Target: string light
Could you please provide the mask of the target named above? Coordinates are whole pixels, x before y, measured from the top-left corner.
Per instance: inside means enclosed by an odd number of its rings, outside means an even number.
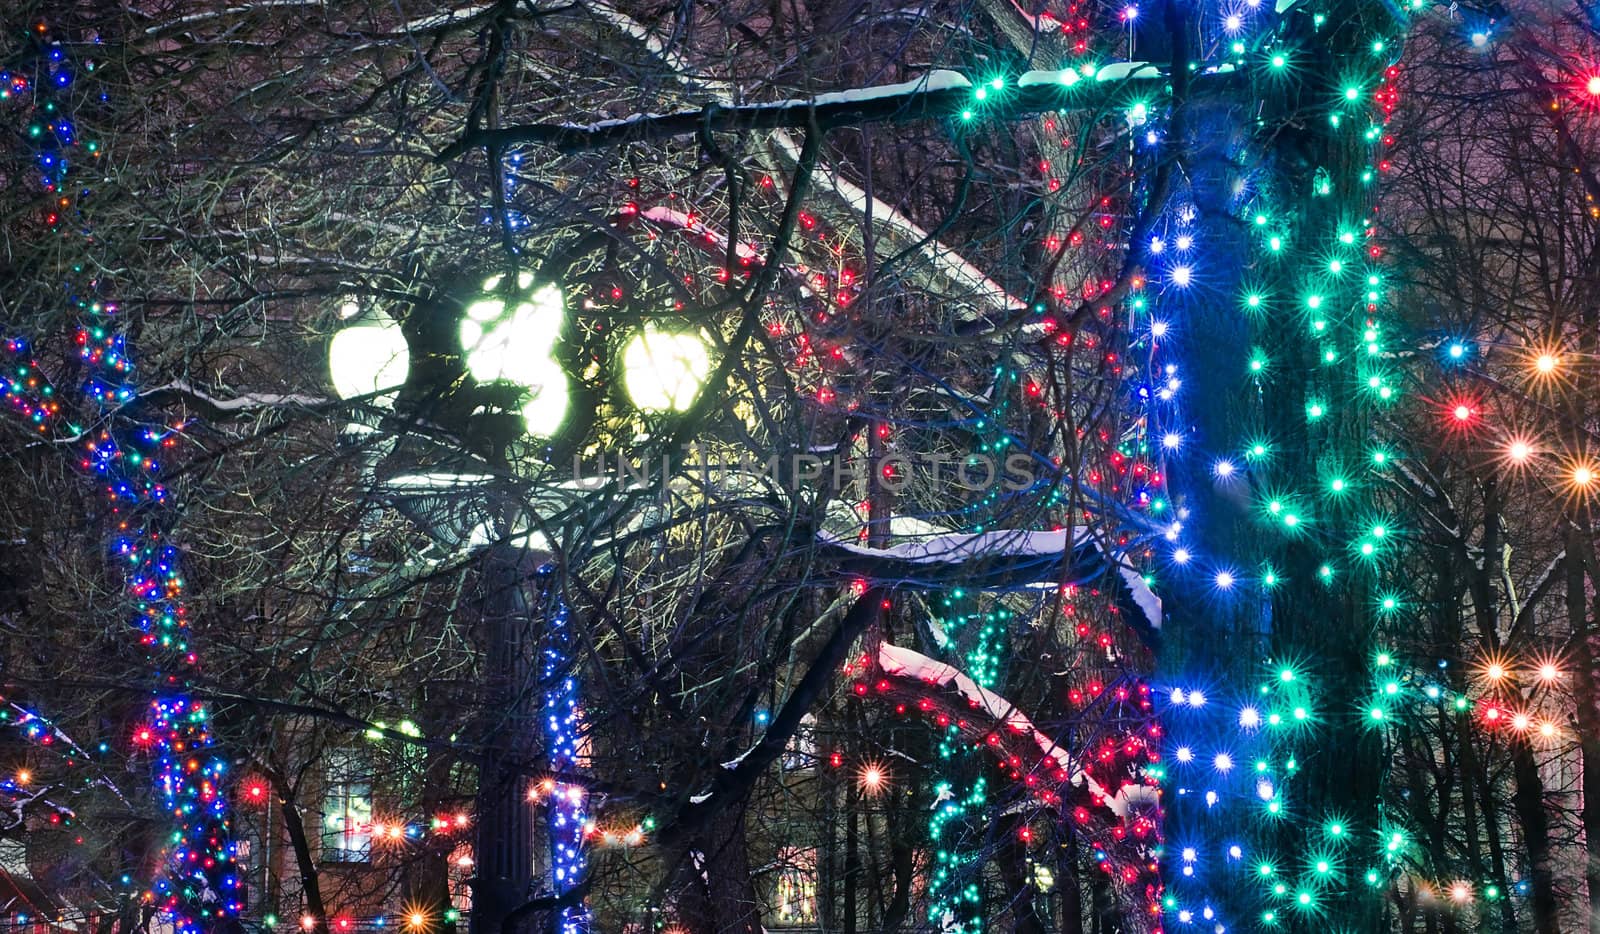
[[[881,763],[869,762],[862,766],[858,778],[858,784],[863,793],[869,797],[875,797],[885,791],[889,783],[887,770]]]
[[[135,396],[133,364],[123,336],[118,304],[96,297],[103,283],[69,285],[65,303],[81,317],[75,336],[76,353],[85,375],[80,385],[83,405],[99,427],[86,431],[61,421],[66,409],[26,339],[14,336],[0,344],[12,365],[0,388],[13,410],[43,435],[57,429],[79,444],[78,468],[104,491],[115,530],[109,549],[123,567],[125,596],[137,642],[154,669],[162,672],[160,693],[152,698],[134,735],[134,747],[151,757],[156,794],[173,830],[164,849],[160,872],[144,892],[144,901],[167,918],[176,934],[199,934],[214,923],[238,916],[244,900],[227,806],[226,760],[215,750],[208,706],[183,693],[199,664],[183,594],[182,552],[166,536],[174,518],[164,512],[168,491],[158,479],[165,452],[177,443],[172,426],[142,422],[123,405]],[[80,61],[52,38],[49,25],[38,23],[35,73],[45,80],[19,82],[13,72],[0,73],[0,81],[28,111],[33,126],[52,130],[27,134],[43,173],[46,224],[56,228],[68,214],[80,220],[78,200],[90,194],[89,177],[73,167],[92,165],[102,152],[97,142],[80,140],[70,116],[80,98],[72,92]],[[89,159],[67,158],[81,149]],[[85,72],[93,71],[93,62],[82,62]],[[39,741],[55,736],[41,731]]]
[[[580,731],[577,678],[573,670],[572,637],[569,609],[559,597],[557,567],[547,563],[536,570],[535,579],[540,587],[546,627],[545,642],[541,650],[541,682],[550,686],[544,691],[542,715],[550,769],[555,775],[574,775],[580,767]],[[549,781],[544,799],[552,862],[551,875],[557,895],[563,895],[582,885],[588,868],[587,842],[591,826],[586,789],[577,784]],[[561,908],[558,927],[560,934],[583,934],[589,929],[590,913],[585,903]]]

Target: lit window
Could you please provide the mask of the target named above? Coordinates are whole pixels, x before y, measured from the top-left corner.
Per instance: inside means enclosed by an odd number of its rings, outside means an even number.
[[[771,902],[771,914],[775,926],[813,925],[818,921],[817,902],[817,850],[813,847],[791,847],[781,847],[776,856],[773,877],[773,894]]]
[[[447,864],[447,882],[451,908],[463,915],[470,914],[472,907],[472,892],[469,882],[475,875],[474,849],[471,843],[461,842],[450,853]],[[545,851],[536,847],[536,853]]]
[[[322,858],[330,862],[367,862],[370,858],[372,831],[372,782],[370,773],[355,753],[347,750],[333,750],[327,755],[327,779],[323,810]]]
[[[802,718],[796,730],[789,740],[782,755],[781,766],[784,771],[791,771],[815,768],[817,750],[815,737],[816,721],[814,714],[807,713]]]

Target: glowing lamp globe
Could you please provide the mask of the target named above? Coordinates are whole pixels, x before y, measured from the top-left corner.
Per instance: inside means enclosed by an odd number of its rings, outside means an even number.
[[[623,353],[624,385],[634,405],[642,411],[685,411],[693,404],[711,371],[711,360],[705,342],[696,334],[666,332],[647,326],[629,342]]]
[[[499,293],[504,276],[491,276],[482,283],[481,295],[467,306],[459,327],[461,347],[468,371],[478,383],[510,383],[529,391],[521,412],[528,433],[542,438],[556,434],[567,415],[570,391],[566,374],[554,357],[554,344],[561,331],[564,315],[564,298],[559,288],[551,283],[534,290],[534,277],[526,272],[519,274],[515,297]]]
[[[378,316],[356,322],[338,331],[328,346],[328,362],[331,379],[336,393],[343,399],[372,395],[389,390],[398,390],[405,382],[409,374],[409,349],[398,322],[386,316]]]

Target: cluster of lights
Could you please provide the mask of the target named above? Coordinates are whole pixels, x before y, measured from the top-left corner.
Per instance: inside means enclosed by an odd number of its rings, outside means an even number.
[[[428,932],[441,929],[445,925],[455,925],[460,919],[460,912],[453,908],[437,913],[417,907],[406,907],[396,914],[359,917],[346,914],[338,914],[327,919],[327,929],[338,934],[350,934],[357,931],[381,930],[392,927],[412,932]],[[298,917],[298,926],[303,931],[313,931],[318,927],[318,916],[307,913]],[[269,913],[263,916],[262,925],[265,929],[274,930],[282,926],[282,920],[275,914]]]
[[[998,788],[988,774],[970,775],[975,755],[989,758],[1020,795],[1028,796],[1036,807],[1070,811],[1084,839],[1092,839],[1096,865],[1136,909],[1131,916],[1153,924],[1159,913],[1160,882],[1155,865],[1160,832],[1155,814],[1143,811],[1124,821],[1108,805],[1037,762],[1038,748],[1010,751],[1014,738],[999,730],[971,736],[974,720],[959,702],[953,706],[925,686],[901,694],[896,680],[877,675],[855,683],[858,696],[896,697],[895,712],[925,716],[939,732],[941,754],[933,789],[936,800],[929,824],[936,854],[929,882],[931,920],[948,928],[975,932],[985,927],[978,878],[985,842],[964,832],[967,819],[1004,806],[1012,797],[1003,781]],[[767,337],[793,351],[794,377],[803,390],[808,386],[821,409],[853,410],[858,403],[846,390],[847,381],[830,376],[827,369],[854,362],[849,351],[831,336],[838,324],[845,323],[857,279],[843,263],[838,271],[806,283],[806,292],[827,302],[795,326],[776,320],[767,323]],[[1136,729],[1124,736],[1116,734],[1095,751],[1092,768],[1104,776],[1102,786],[1114,789],[1131,780],[1138,785],[1155,780],[1138,774],[1154,751]],[[995,615],[979,614],[971,621],[977,643],[965,653],[963,669],[982,685],[996,684],[1005,637],[1005,623]],[[1146,691],[1095,683],[1069,694],[1096,722],[1117,720],[1092,701],[1150,705]],[[1138,481],[1134,498],[1147,503],[1160,477],[1142,459],[1113,448],[1107,475]],[[1003,421],[1009,395],[1001,390],[1016,375],[1008,371],[998,373],[991,398],[1000,402],[973,419],[971,427],[991,436]],[[881,762],[863,761],[854,770],[855,785],[863,797],[879,796],[895,779]],[[1103,662],[1113,638],[1079,618],[1074,625],[1078,636]],[[1001,449],[1011,440],[1003,436],[980,440],[978,448],[986,453]],[[978,514],[996,505],[992,495],[964,507],[962,513]],[[826,238],[826,228],[802,218],[801,232]],[[1151,393],[1168,396],[1176,390],[1176,377],[1171,375]],[[1044,393],[1032,383],[1023,386],[1026,397],[1044,403]],[[1033,844],[1035,831],[1026,824],[1017,832],[1020,843]],[[884,421],[875,429],[880,440],[892,438],[892,423]],[[842,769],[846,757],[838,751],[827,756],[830,764]],[[1005,91],[991,83],[981,89],[983,98]],[[1062,289],[1052,296],[1065,304],[1074,290]],[[949,629],[961,632],[968,622],[962,614]],[[1065,235],[1058,247],[1078,244],[1079,238]],[[758,710],[755,721],[761,726],[767,713]]]
[[[543,589],[546,627],[541,654],[541,683],[546,685],[541,716],[547,745],[548,764],[554,775],[574,775],[580,764],[581,729],[578,684],[574,670],[574,640],[567,606],[559,597],[556,567],[545,564],[536,575]],[[596,826],[589,816],[587,791],[578,784],[551,782],[529,793],[531,799],[545,804],[552,859],[551,875],[557,895],[563,895],[582,884],[588,865],[586,845]],[[557,926],[561,934],[582,934],[590,928],[589,908],[581,904],[562,908]],[[628,832],[629,840],[636,833],[642,836],[642,830]]]
[[[1339,832],[1294,858],[1265,860],[1254,887],[1238,888],[1227,870],[1250,854],[1252,827],[1264,828],[1262,839],[1281,838],[1280,821],[1302,817],[1286,800],[1299,765],[1291,751],[1328,712],[1320,712],[1296,666],[1286,666],[1249,696],[1219,704],[1194,703],[1192,688],[1170,692],[1167,785],[1177,795],[1169,807],[1180,861],[1167,868],[1166,918],[1180,926],[1202,921],[1219,932],[1254,917],[1263,926],[1276,926],[1297,915],[1317,915],[1328,893],[1345,882],[1337,867],[1351,864],[1349,820],[1329,819]],[[1303,415],[1313,436],[1349,397],[1379,408],[1398,398],[1397,377],[1385,364],[1385,328],[1377,313],[1385,289],[1374,225],[1362,218],[1387,161],[1376,156],[1371,164],[1345,178],[1317,169],[1308,192],[1282,192],[1284,199],[1329,199],[1339,207],[1324,213],[1339,225],[1328,231],[1296,230],[1291,219],[1303,213],[1271,202],[1272,184],[1258,183],[1237,192],[1257,256],[1249,265],[1268,278],[1241,282],[1238,308],[1257,329],[1301,326],[1328,378],[1353,379],[1366,393],[1309,394]],[[1396,538],[1392,517],[1356,512],[1354,496],[1367,484],[1355,461],[1330,467],[1315,490],[1298,489],[1304,478],[1283,479],[1273,475],[1277,452],[1268,438],[1241,438],[1238,450],[1211,459],[1212,482],[1239,495],[1255,492],[1263,522],[1289,540],[1324,542],[1350,528],[1347,560],[1328,553],[1309,580],[1285,581],[1271,565],[1200,554],[1179,536],[1168,535],[1170,564],[1188,574],[1203,573],[1221,598],[1239,599],[1246,584],[1259,600],[1284,585],[1338,587],[1351,563],[1374,571]],[[1348,76],[1325,110],[1329,136],[1351,135],[1370,152],[1390,144],[1384,125],[1397,106],[1396,71],[1387,50],[1393,37],[1378,36],[1344,63]],[[1295,17],[1312,16],[1320,28],[1322,16],[1297,9],[1256,29],[1243,7],[1219,4],[1212,22],[1216,54],[1251,72],[1272,91],[1295,61],[1316,57],[1292,45],[1296,41],[1321,41],[1316,28],[1294,33],[1281,27]],[[1183,291],[1193,286],[1195,258],[1175,256],[1169,237],[1149,243],[1149,263],[1166,266],[1164,304],[1181,304]],[[1248,377],[1268,393],[1278,373],[1264,348],[1248,353]],[[1446,413],[1464,432],[1474,429],[1479,406],[1465,398],[1450,401]],[[1403,601],[1386,592],[1375,600],[1374,615],[1396,614]],[[1367,465],[1377,473],[1391,468],[1389,450],[1368,451]],[[1170,459],[1188,456],[1168,428],[1161,448]],[[1211,815],[1219,806],[1246,812],[1222,822]],[[1172,216],[1181,221],[1186,206],[1180,201]],[[1469,352],[1460,345],[1450,350],[1458,359]]]
[[[347,826],[343,818],[330,814],[327,819],[335,826],[371,840],[376,844],[416,842],[443,836],[455,836],[467,830],[473,824],[470,815],[460,812],[452,814],[437,814],[431,818],[412,820],[398,819],[376,819]],[[275,798],[273,790],[267,780],[251,777],[239,783],[237,794],[241,805],[253,807],[264,807]]]
[[[82,439],[79,468],[99,485],[107,500],[114,530],[110,551],[123,570],[130,622],[151,662],[159,671],[159,687],[133,737],[133,746],[153,758],[155,791],[173,828],[165,850],[165,869],[142,896],[147,905],[167,914],[178,934],[195,934],[216,921],[239,914],[244,896],[227,811],[225,760],[215,752],[208,707],[182,693],[186,678],[199,661],[190,642],[180,550],[165,539],[159,507],[166,502],[166,490],[157,478],[163,453],[175,444],[173,427],[137,421],[118,407],[135,396],[132,364],[116,319],[117,305],[93,297],[100,283],[85,281],[66,301],[81,316],[75,344],[84,369],[81,409],[64,401],[36,359],[27,339],[13,338],[3,343],[11,364],[0,387],[14,411],[41,433],[56,431]],[[5,94],[0,104],[21,108],[41,174],[38,180],[47,200],[45,222],[55,228],[75,202],[65,192],[82,189],[73,170],[78,152],[98,159],[100,146],[78,138],[71,118],[78,101],[77,60],[51,39],[47,23],[33,31],[38,63],[31,79],[7,72],[0,75]],[[89,431],[71,421],[75,415],[98,426]],[[47,729],[38,735],[41,742],[56,735]],[[83,71],[93,72],[93,62],[82,61]]]
[[[846,675],[856,675],[854,694],[893,702],[896,714],[925,717],[937,731],[939,760],[929,832],[936,851],[929,883],[929,920],[960,930],[983,930],[982,906],[977,882],[982,842],[970,838],[965,824],[971,816],[996,806],[1040,808],[1071,816],[1076,834],[1092,848],[1099,868],[1143,920],[1158,916],[1161,888],[1155,855],[1161,839],[1155,809],[1107,800],[1155,783],[1148,769],[1157,758],[1161,730],[1154,717],[1149,687],[1136,681],[1069,691],[1069,702],[1088,709],[1107,730],[1088,748],[1067,753],[1021,718],[996,712],[1013,709],[988,692],[998,683],[1001,669],[1000,645],[1013,614],[1002,607],[964,612],[958,606],[971,599],[952,592],[943,598],[943,627],[954,639],[965,633],[973,639],[960,669],[972,685],[954,691],[946,678],[929,681],[930,674],[883,667],[866,655],[846,666]],[[881,763],[865,762],[857,777],[864,792],[872,793],[888,779]],[[1009,784],[998,784],[976,767],[975,757],[989,759]],[[1032,823],[1024,821],[1017,832],[1018,842],[1028,847],[1038,842]]]
[[[1559,712],[1571,704],[1564,688],[1565,675],[1558,662],[1548,657],[1525,664],[1515,663],[1507,657],[1484,658],[1462,690],[1453,689],[1425,667],[1405,667],[1394,654],[1386,651],[1375,654],[1373,665],[1375,676],[1373,700],[1368,713],[1373,726],[1390,726],[1398,709],[1426,709],[1435,713],[1450,712],[1473,721],[1484,730],[1501,732],[1509,738],[1536,743],[1555,743],[1569,739],[1558,722]],[[1434,673],[1449,669],[1448,661],[1432,666]]]

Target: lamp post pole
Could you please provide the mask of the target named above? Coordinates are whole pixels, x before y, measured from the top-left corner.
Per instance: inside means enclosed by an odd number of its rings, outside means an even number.
[[[530,898],[533,874],[534,814],[526,799],[524,771],[536,752],[540,698],[534,689],[535,617],[526,588],[532,581],[539,556],[519,545],[501,542],[485,547],[478,572],[484,649],[482,754],[476,803],[476,847],[470,934],[501,934],[509,916]]]
[[[544,809],[551,854],[550,881],[555,898],[571,897],[584,883],[588,868],[584,842],[589,820],[586,788],[570,779],[580,766],[578,693],[573,635],[548,548],[533,546],[489,474],[427,473],[403,478],[419,504],[417,518],[457,546],[473,547],[476,529],[450,529],[449,513],[463,491],[489,483],[489,517],[477,582],[483,643],[482,752],[476,805],[477,825],[470,934],[518,934],[533,896],[534,813],[529,798],[537,797]],[[523,398],[520,417],[527,434],[551,439],[559,434],[569,406],[568,377],[553,353],[564,316],[564,297],[554,283],[536,287],[531,274],[521,273],[512,284],[497,274],[461,305],[450,354],[462,361],[473,386],[515,386]],[[712,367],[703,338],[647,326],[633,336],[619,356],[632,407],[642,412],[683,412],[691,407]],[[332,383],[343,398],[368,397],[382,406],[413,379],[409,341],[399,324],[348,304],[342,312],[352,323],[334,335],[328,351]],[[554,908],[548,928],[556,934],[588,934],[590,917],[581,895]],[[550,779],[533,794],[527,771],[542,737]]]

